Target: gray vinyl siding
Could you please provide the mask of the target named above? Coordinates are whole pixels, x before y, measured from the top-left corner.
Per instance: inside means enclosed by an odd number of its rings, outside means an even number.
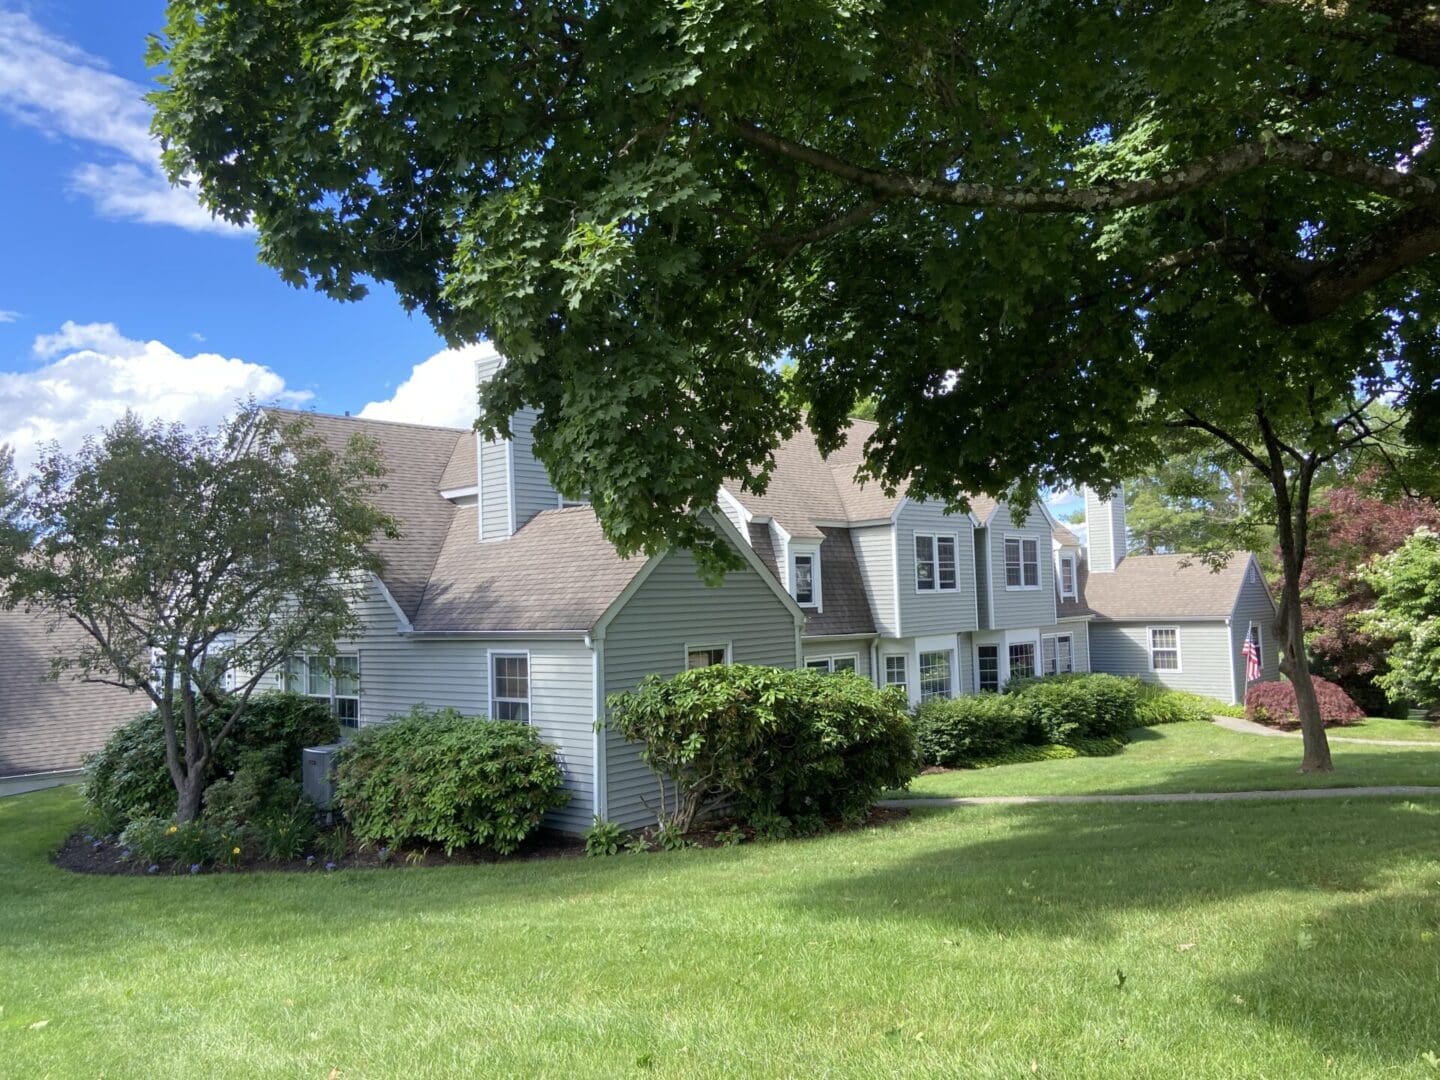
[[[1170,622],[1155,620],[1147,623],[1117,623],[1101,621],[1091,623],[1089,638],[1091,667],[1093,671],[1138,677],[1172,689],[1186,690],[1233,702],[1237,699],[1230,666],[1230,631],[1223,620],[1208,622]],[[1150,670],[1148,629],[1152,626],[1178,628],[1181,672],[1154,672]]]
[[[1091,671],[1090,654],[1089,623],[1083,621],[1073,621],[1042,627],[1040,631],[1042,637],[1052,635],[1071,635],[1073,645],[1073,667],[1076,672]]]
[[[856,637],[858,638],[817,640],[811,639],[802,639],[803,656],[805,661],[819,657],[856,656],[856,672],[868,678],[872,677],[871,656],[871,647],[872,639],[868,637]]]
[[[1253,581],[1247,569],[1232,620],[1230,645],[1235,661],[1235,700],[1243,701],[1247,685],[1245,676],[1246,666],[1241,651],[1251,622],[1261,627],[1261,680],[1275,680],[1279,678],[1279,636],[1276,624],[1276,610],[1262,581]]]
[[[510,535],[509,454],[503,439],[478,444],[479,495],[481,538],[485,540],[501,539]]]
[[[975,692],[974,655],[973,637],[969,632],[957,635],[957,673],[958,680],[955,690],[956,696]]]
[[[1056,619],[1052,536],[1048,521],[1038,506],[1031,510],[1023,526],[1016,526],[1008,506],[1002,503],[996,509],[988,525],[989,581],[994,597],[994,629],[1019,629],[1053,624]],[[1039,561],[1039,589],[1011,589],[1007,587],[1004,545],[1006,537],[1016,535],[1037,541]]]
[[[798,631],[791,611],[753,568],[728,573],[722,586],[711,589],[700,580],[689,552],[672,552],[662,559],[605,629],[603,655],[606,696],[632,689],[647,675],[673,676],[686,668],[686,645],[729,645],[732,662],[793,668],[796,664]],[[639,758],[639,744],[626,742],[616,731],[606,729],[607,808],[604,816],[630,828],[654,823],[658,781]]]
[[[906,501],[896,524],[897,535],[896,560],[900,602],[900,632],[907,636],[940,633],[955,633],[977,629],[973,526],[967,513],[946,514],[942,504]],[[957,590],[953,592],[919,592],[916,588],[915,537],[917,533],[952,534],[956,537]]]
[[[524,409],[510,419],[513,438],[512,452],[513,482],[517,530],[538,513],[557,508],[560,504],[559,494],[551,484],[546,468],[533,454],[533,431],[538,415],[533,409]]]
[[[980,629],[990,629],[990,583],[989,530],[983,527],[974,530],[973,544],[976,587],[977,625]]]
[[[886,636],[896,636],[900,633],[896,615],[896,583],[894,557],[894,527],[884,525],[851,529],[851,537],[860,571],[870,602],[877,632]]]
[[[568,787],[574,796],[569,806],[546,817],[547,826],[578,832],[589,826],[593,812],[594,707],[592,653],[582,640],[529,639],[419,638],[399,634],[396,617],[377,587],[372,584],[356,607],[365,628],[358,638],[338,643],[338,651],[358,654],[360,671],[360,725],[377,725],[409,712],[413,706],[452,707],[469,716],[489,715],[489,652],[528,652],[530,658],[531,722],[554,748]],[[267,680],[269,688],[279,687],[280,673]]]

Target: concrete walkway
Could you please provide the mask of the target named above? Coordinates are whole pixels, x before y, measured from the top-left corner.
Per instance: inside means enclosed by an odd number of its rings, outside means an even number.
[[[83,773],[77,772],[38,774],[7,778],[0,778],[0,797],[21,794],[79,782],[83,777]]]
[[[1218,726],[1237,733],[1270,737],[1301,738],[1300,731],[1282,731],[1242,718],[1218,715],[1211,717]],[[1344,736],[1331,734],[1327,730],[1327,739],[1331,742],[1364,745],[1410,747],[1425,747],[1440,750],[1440,741],[1389,739]]]
[[[1440,797],[1440,786],[1378,786],[1220,792],[1123,794],[991,796],[896,799],[881,800],[878,805],[892,807],[939,807],[1040,804],[1153,803],[1201,803],[1235,801],[1280,801],[1361,797]]]

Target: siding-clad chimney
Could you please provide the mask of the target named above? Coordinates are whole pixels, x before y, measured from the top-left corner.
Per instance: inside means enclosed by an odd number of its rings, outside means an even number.
[[[482,541],[503,539],[511,535],[537,514],[560,506],[560,499],[543,465],[533,454],[533,430],[537,417],[533,409],[524,409],[511,418],[512,439],[485,440],[477,433],[479,537]],[[491,350],[476,360],[477,386],[494,377],[506,361],[496,352]]]
[[[1128,539],[1124,490],[1118,486],[1111,498],[1102,499],[1088,487],[1084,489],[1085,514],[1087,533],[1087,556],[1090,573],[1112,573],[1126,554]]]

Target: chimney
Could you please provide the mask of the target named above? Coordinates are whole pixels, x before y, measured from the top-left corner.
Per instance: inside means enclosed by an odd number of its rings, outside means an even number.
[[[1087,532],[1087,559],[1090,573],[1112,573],[1126,554],[1128,538],[1125,501],[1123,487],[1118,487],[1110,498],[1102,499],[1087,486],[1084,490],[1085,513]]]
[[[506,539],[540,512],[558,508],[562,503],[543,465],[533,454],[533,429],[537,416],[533,409],[524,409],[511,418],[512,438],[486,441],[477,431],[479,539],[485,541]],[[476,386],[494,378],[506,360],[489,345],[485,345],[475,361]]]

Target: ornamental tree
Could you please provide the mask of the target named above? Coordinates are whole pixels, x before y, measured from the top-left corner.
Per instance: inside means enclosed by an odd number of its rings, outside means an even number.
[[[1360,575],[1375,593],[1374,607],[1359,617],[1360,629],[1388,645],[1388,669],[1376,676],[1376,682],[1391,695],[1422,703],[1440,703],[1440,535],[1422,526],[1397,549],[1372,560]]]
[[[33,546],[19,554],[13,575],[0,585],[0,600],[29,606],[78,626],[84,645],[55,660],[52,673],[141,691],[152,701],[164,729],[167,767],[178,798],[177,821],[191,821],[200,812],[208,765],[246,711],[252,693],[288,656],[301,651],[327,654],[357,626],[352,604],[367,574],[379,568],[367,545],[395,525],[369,503],[383,472],[375,446],[357,439],[338,452],[309,430],[307,421],[248,405],[212,432],[150,422],[128,415],[72,455],[53,448],[41,458],[20,499],[22,511],[37,531]]]
[[[1321,673],[1340,684],[1356,700],[1374,710],[1387,704],[1373,683],[1387,668],[1388,643],[1376,639],[1360,625],[1357,617],[1374,606],[1376,596],[1365,578],[1365,564],[1374,557],[1396,550],[1421,526],[1440,531],[1440,508],[1433,500],[1402,491],[1387,491],[1380,471],[1371,467],[1347,483],[1325,491],[1317,501],[1313,517],[1313,544],[1301,579],[1304,620],[1309,648]]]
[[[977,491],[1025,503],[1043,487],[1085,482],[1103,491],[1165,459],[1177,432],[1201,432],[1234,451],[1273,492],[1284,575],[1281,620],[1304,723],[1306,769],[1331,767],[1304,655],[1299,590],[1313,477],[1329,459],[1374,436],[1440,442],[1435,276],[1440,216],[1432,111],[1440,51],[1440,15],[1402,0],[1321,5],[1289,0],[1075,3],[658,0],[644,4],[288,0],[174,0],[150,59],[162,68],[155,123],[172,178],[193,183],[214,213],[258,228],[261,257],[288,280],[346,300],[383,280],[455,344],[490,337],[511,362],[482,392],[482,428],[502,432],[518,406],[537,407],[536,450],[562,492],[588,492],[610,539],[625,553],[685,543],[714,564],[726,554],[694,514],[728,477],[763,489],[777,445],[806,419],[826,450],[840,442],[855,402],[873,399],[878,427],[866,442],[863,475],[960,508]],[[1406,423],[1378,427],[1372,407],[1387,396],[1409,408]],[[784,396],[773,360],[793,357],[799,395]]]

